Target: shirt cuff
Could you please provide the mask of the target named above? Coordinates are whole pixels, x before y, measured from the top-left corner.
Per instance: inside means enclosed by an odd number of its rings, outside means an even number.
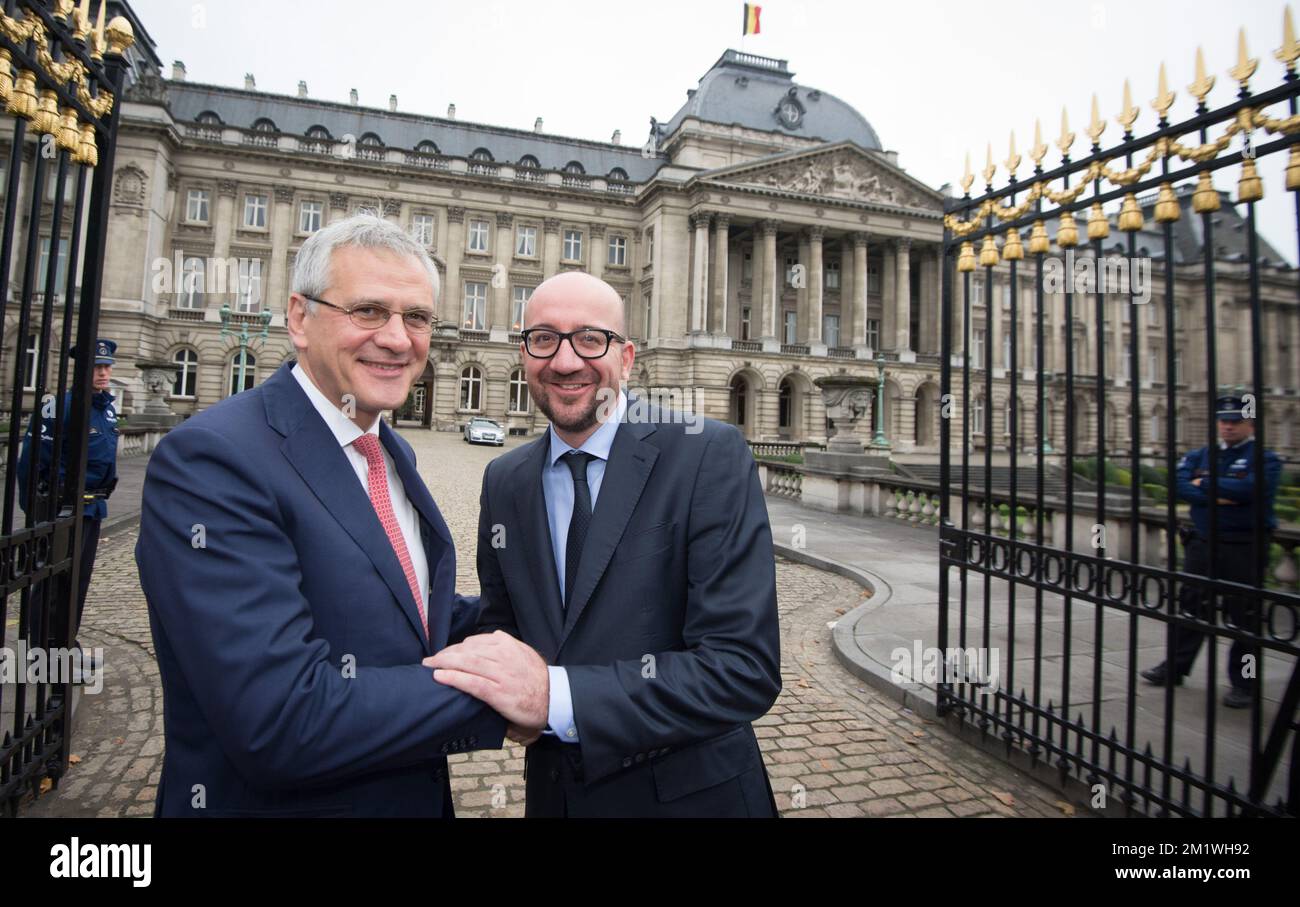
[[[548,730],[564,743],[579,743],[578,733],[574,719],[570,685],[565,667],[548,666],[549,682]]]

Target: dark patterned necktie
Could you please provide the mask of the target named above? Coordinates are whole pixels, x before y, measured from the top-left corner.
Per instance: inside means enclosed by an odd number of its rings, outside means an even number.
[[[567,608],[572,596],[582,552],[592,515],[591,496],[587,478],[587,466],[594,456],[580,451],[571,451],[562,457],[571,472],[574,485],[574,503],[568,530],[565,554],[565,607]]]

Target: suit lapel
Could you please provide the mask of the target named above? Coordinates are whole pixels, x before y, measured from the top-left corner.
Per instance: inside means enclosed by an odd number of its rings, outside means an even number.
[[[583,550],[572,598],[566,610],[564,627],[560,639],[561,648],[588,604],[619,543],[647,481],[660,451],[642,440],[656,429],[652,423],[625,423],[619,426],[611,450]]]
[[[292,376],[283,370],[274,377],[284,376],[293,388],[279,387],[277,396],[297,392],[307,413],[288,434],[281,447],[282,452],[325,507],[368,557],[402,609],[428,652],[428,645],[410,589],[397,557],[366,493],[355,479],[354,469],[335,438]]]
[[[548,431],[533,443],[533,447],[517,475],[514,498],[517,532],[521,538],[525,561],[534,581],[544,618],[551,635],[551,653],[557,652],[563,619],[563,604],[560,595],[548,517],[542,485],[542,474],[547,462],[550,447]]]

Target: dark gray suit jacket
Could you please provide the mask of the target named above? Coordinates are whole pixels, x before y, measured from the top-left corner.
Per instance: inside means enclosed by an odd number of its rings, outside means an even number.
[[[481,632],[502,629],[530,644],[551,664],[567,668],[580,744],[563,744],[547,736],[529,748],[526,770],[527,812],[529,816],[773,816],[776,809],[751,722],[769,710],[781,689],[775,569],[769,521],[753,457],[736,427],[711,420],[696,422],[694,434],[665,410],[640,423],[624,422],[615,435],[569,607],[564,609],[554,564],[541,478],[549,450],[549,433],[492,461],[485,473],[481,501],[477,564],[482,590]]]

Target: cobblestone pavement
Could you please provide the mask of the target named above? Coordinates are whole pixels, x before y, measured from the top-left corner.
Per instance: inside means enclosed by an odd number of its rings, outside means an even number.
[[[846,578],[782,560],[777,568],[784,689],[772,710],[755,724],[780,809],[785,816],[982,816],[1062,815],[1059,796],[1027,776],[968,745],[865,685],[839,665],[831,649],[829,624],[860,602],[864,591]],[[162,701],[145,606],[134,564],[135,529],[111,537],[101,544],[81,634],[83,645],[104,647],[107,659],[103,691],[80,699],[74,742],[75,763],[59,786],[19,812],[29,816],[150,816],[163,750]],[[421,472],[444,513],[459,551],[458,588],[464,593],[478,592],[473,562],[478,490],[483,468],[501,449],[467,447],[457,435],[403,430],[416,447]],[[502,750],[452,757],[452,784],[458,816],[506,817],[523,815],[523,749],[511,743]]]

